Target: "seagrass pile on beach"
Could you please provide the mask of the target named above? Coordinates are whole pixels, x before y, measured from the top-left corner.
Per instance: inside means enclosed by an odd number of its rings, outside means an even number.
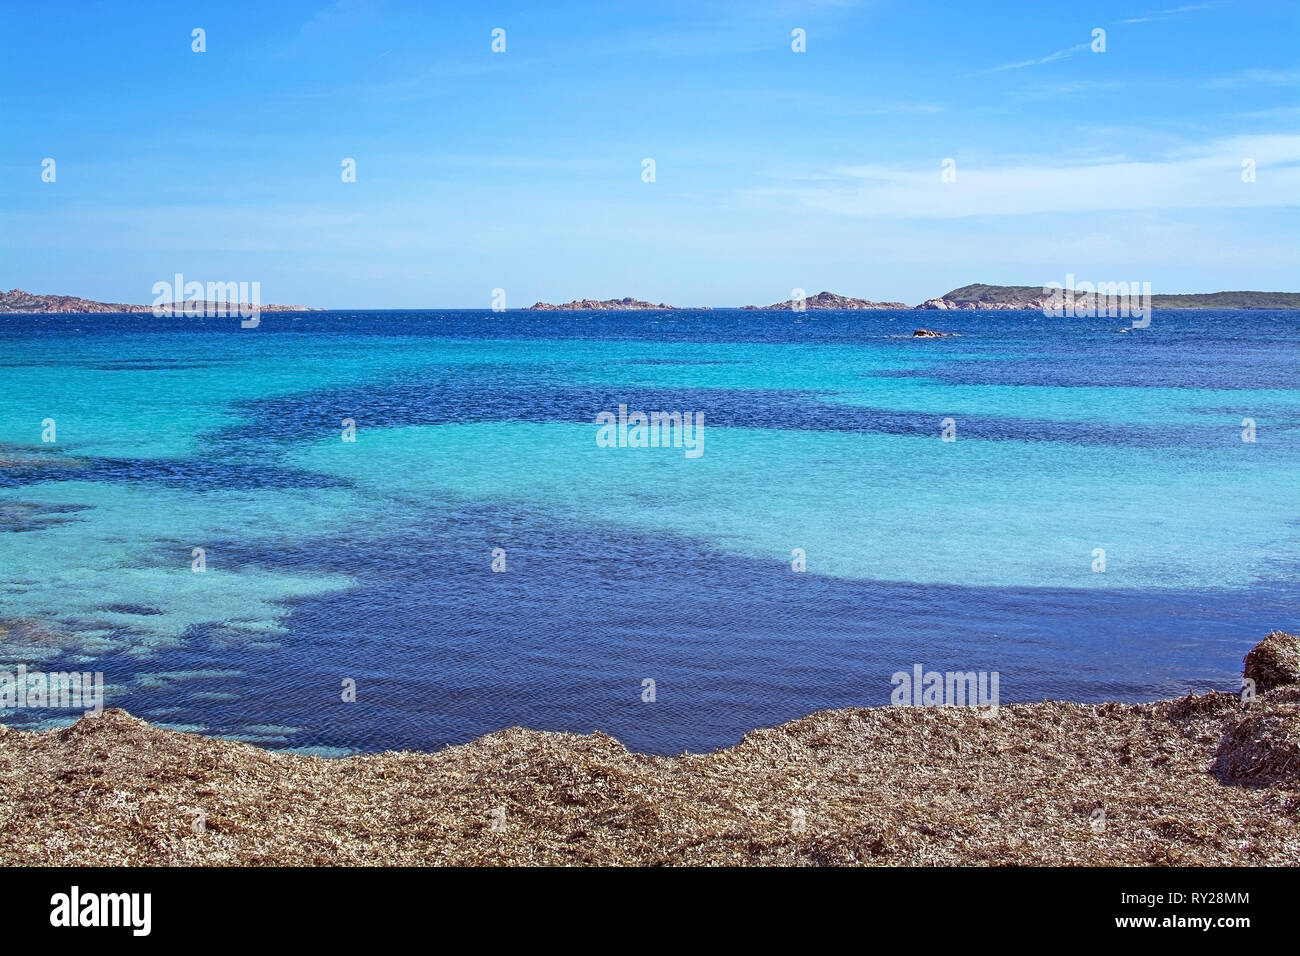
[[[632,754],[610,736],[561,734],[512,728],[433,753],[399,752],[331,759],[267,751],[250,745],[159,729],[115,709],[59,730],[31,733],[0,729],[0,863],[11,865],[494,864],[1297,865],[1300,858],[1300,639],[1275,631],[1246,658],[1246,676],[1256,681],[1253,700],[1221,691],[1140,705],[1047,703],[1001,706],[993,717],[968,708],[886,708],[827,711],[749,734],[734,748],[668,758]]]

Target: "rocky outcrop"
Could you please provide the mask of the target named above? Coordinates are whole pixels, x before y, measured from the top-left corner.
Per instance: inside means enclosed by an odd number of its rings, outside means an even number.
[[[578,310],[617,311],[677,310],[679,308],[662,303],[656,304],[630,297],[619,299],[595,300],[591,299],[575,300],[559,305],[540,301],[526,309],[530,311],[574,311]]]
[[[11,313],[119,313],[150,312],[151,306],[123,304],[119,303],[105,303],[72,296],[33,294],[16,288],[6,292],[0,292],[0,312]]]
[[[953,290],[943,296],[927,300],[915,308],[925,310],[1042,311],[1065,305],[1072,305],[1066,311],[1076,315],[1103,314],[1112,307],[1121,314],[1127,314],[1140,308],[1143,303],[1136,297],[1108,298],[1104,294],[1088,293],[1077,294],[1057,293],[1057,299],[1040,287],[1024,286],[994,286],[975,284]]]
[[[914,308],[921,310],[988,310],[997,311],[1020,310],[1041,310],[1048,306],[1048,300],[1042,297],[1034,299],[999,302],[995,301],[984,301],[956,300],[946,297],[942,297],[927,300]]]
[[[891,309],[908,309],[907,304],[896,302],[876,302],[868,300],[837,295],[824,290],[816,295],[802,299],[803,310],[868,310]],[[798,310],[799,300],[793,299],[765,306],[742,306],[746,310]]]
[[[928,329],[917,329],[912,334],[913,337],[926,338],[951,337],[954,333],[946,333]]]

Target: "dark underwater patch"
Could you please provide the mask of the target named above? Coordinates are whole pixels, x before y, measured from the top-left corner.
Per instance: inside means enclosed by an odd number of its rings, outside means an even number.
[[[397,748],[429,750],[513,725],[585,733],[600,728],[636,750],[668,754],[734,745],[745,732],[825,708],[886,705],[894,672],[919,662],[932,669],[1000,671],[1002,703],[1043,699],[1142,700],[1230,686],[1239,673],[1241,653],[1258,639],[1259,620],[1282,620],[1293,605],[1286,586],[1207,592],[962,587],[824,578],[815,573],[817,554],[808,555],[809,573],[791,572],[788,553],[750,559],[718,552],[679,534],[647,535],[516,511],[479,507],[412,516],[412,532],[373,541],[318,539],[287,548],[224,542],[219,547],[229,567],[266,567],[308,574],[344,571],[359,581],[355,589],[292,601],[279,648],[231,643],[217,625],[194,627],[181,644],[142,661],[121,653],[96,664],[110,683],[129,684],[136,673],[211,670],[215,658],[238,676],[214,675],[168,687],[135,690],[113,703],[130,709],[171,708],[177,722],[203,724],[212,733],[243,733],[250,724],[302,727],[292,743],[375,751]],[[507,572],[490,571],[493,547],[506,548]],[[656,681],[657,702],[642,702],[642,681]],[[342,700],[343,680],[356,680],[357,700]],[[1142,653],[1132,651],[1133,634],[1142,634]]]

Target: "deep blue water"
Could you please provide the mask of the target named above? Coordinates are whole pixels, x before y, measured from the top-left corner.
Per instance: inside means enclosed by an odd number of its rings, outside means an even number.
[[[665,754],[734,744],[746,731],[829,707],[887,704],[895,670],[998,670],[1002,701],[1143,699],[1236,685],[1242,654],[1270,629],[1300,627],[1300,312],[1156,312],[1150,328],[1119,334],[1122,319],[1048,319],[1033,313],[773,313],[725,311],[673,313],[363,312],[264,317],[252,331],[231,320],[104,316],[0,316],[0,666],[103,670],[113,704],[160,723],[322,752],[440,747],[511,725],[612,734],[634,749]],[[692,461],[678,448],[598,448],[596,414],[619,408],[704,413],[704,455]],[[0,717],[17,726],[67,719],[55,711],[10,710]],[[912,340],[920,325],[962,334],[946,340]],[[507,572],[491,572],[492,549],[505,548]],[[958,441],[940,441],[942,419],[955,420]],[[807,552],[807,572],[791,571],[792,549]],[[207,571],[191,571],[192,548],[205,549]],[[357,442],[341,441],[342,419],[356,421]],[[341,701],[342,680],[357,681],[357,701]],[[41,441],[44,420],[57,422],[57,441]],[[1106,572],[1093,571],[1093,549],[1106,550]],[[656,681],[656,701],[641,701],[645,678]],[[1258,440],[1241,441],[1247,417]]]

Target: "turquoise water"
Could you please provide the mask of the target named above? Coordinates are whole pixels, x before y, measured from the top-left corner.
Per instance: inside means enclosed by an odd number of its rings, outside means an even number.
[[[1234,684],[1242,653],[1272,627],[1295,627],[1300,529],[1300,312],[1158,312],[1149,329],[1117,335],[1116,320],[1050,320],[1031,313],[926,316],[962,337],[914,341],[912,313],[761,314],[723,311],[662,314],[333,313],[264,319],[256,331],[222,320],[160,320],[147,316],[6,316],[0,331],[0,666],[103,669],[112,704],[161,723],[325,753],[456,743],[512,723],[573,731],[606,730],[638,749],[667,752],[732,744],[747,730],[825,707],[887,703],[892,672],[912,665],[999,670],[1003,700],[1147,698]],[[703,456],[689,459],[681,448],[599,448],[595,417],[619,408],[704,414]],[[56,711],[9,710],[2,718],[18,726],[66,720]],[[505,549],[506,573],[492,573],[493,548]],[[357,701],[341,701],[342,681],[357,681]],[[1254,420],[1257,441],[1242,442],[1243,418]],[[657,700],[641,701],[644,679],[656,681]],[[344,418],[356,421],[356,441],[342,441]],[[790,569],[795,548],[807,556],[805,573]],[[45,419],[56,422],[56,442],[42,442]],[[192,571],[195,547],[204,550],[206,571]],[[940,440],[949,417],[957,440]]]

